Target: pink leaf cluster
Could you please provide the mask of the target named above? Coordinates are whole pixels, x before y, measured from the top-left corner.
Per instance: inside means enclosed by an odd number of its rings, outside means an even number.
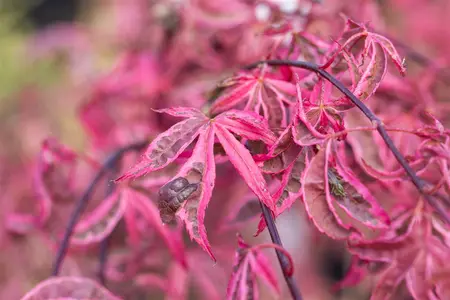
[[[449,217],[450,185],[449,77],[445,65],[449,50],[443,34],[436,43],[442,56],[438,59],[393,37],[411,35],[392,25],[404,22],[424,36],[423,30],[405,16],[390,16],[381,1],[286,1],[243,1],[239,0],[219,1],[196,0],[176,1],[113,0],[110,4],[90,4],[105,26],[59,25],[38,33],[32,40],[33,59],[45,60],[62,51],[70,60],[64,64],[72,76],[58,80],[58,90],[71,98],[59,105],[72,109],[84,142],[77,144],[69,134],[60,134],[55,128],[40,145],[32,143],[43,130],[33,117],[34,103],[24,100],[20,130],[6,126],[0,140],[19,135],[24,141],[4,143],[14,160],[2,159],[0,186],[4,191],[4,231],[0,235],[0,246],[10,253],[35,242],[55,260],[53,273],[29,279],[35,287],[21,299],[154,299],[162,293],[165,299],[264,299],[268,297],[316,299],[330,299],[338,289],[362,290],[373,299],[447,299],[450,295],[450,270],[445,264],[450,255]],[[352,262],[344,277],[330,284],[315,265],[329,244],[332,252],[341,249]],[[4,289],[25,295],[30,282]],[[395,0],[393,6],[409,12],[406,1]],[[432,16],[426,15],[427,28],[433,28]],[[52,96],[52,89],[43,91],[41,98]],[[414,0],[412,5],[424,6],[424,0]],[[275,250],[277,255],[269,256],[263,249]],[[324,284],[307,289],[308,282]],[[279,260],[281,272],[273,266]]]

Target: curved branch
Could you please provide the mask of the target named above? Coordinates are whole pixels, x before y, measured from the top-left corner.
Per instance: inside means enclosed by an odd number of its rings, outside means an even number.
[[[282,270],[285,280],[287,284],[292,297],[295,300],[301,300],[302,298],[299,290],[292,276],[292,268],[291,263],[288,257],[280,250],[276,249],[276,254]],[[281,247],[283,247],[278,231],[273,218],[271,210],[263,203],[259,201],[263,215],[265,221],[270,235],[273,243]]]
[[[130,144],[118,149],[110,155],[108,157],[104,163],[100,168],[87,188],[76,204],[64,233],[61,243],[58,248],[51,275],[56,276],[58,275],[70,243],[70,237],[72,236],[74,229],[97,185],[103,177],[105,175],[112,169],[113,169],[118,160],[126,153],[130,151],[136,151],[144,147],[148,144],[147,140],[131,144]]]
[[[394,143],[388,134],[381,120],[341,82],[328,72],[322,69],[317,64],[302,61],[282,60],[265,60],[267,61],[262,61],[246,66],[245,69],[251,69],[256,67],[261,64],[267,64],[273,66],[290,66],[310,70],[320,75],[331,83],[347,97],[351,100],[354,105],[360,109],[369,120],[373,123],[380,135],[399,163],[403,167],[413,183],[427,201],[449,225],[450,223],[450,219],[443,207],[439,205],[435,198],[428,194],[426,190],[426,183],[420,178],[416,174]]]

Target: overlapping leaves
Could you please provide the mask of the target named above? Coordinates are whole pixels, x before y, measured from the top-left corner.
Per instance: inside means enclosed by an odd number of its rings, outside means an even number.
[[[378,281],[372,293],[371,300],[391,299],[402,282],[405,282],[408,289],[414,299],[446,299],[449,295],[448,282],[442,274],[447,272],[446,263],[449,257],[448,250],[448,228],[438,219],[429,213],[428,209],[424,207],[423,202],[419,201],[416,207],[399,211],[393,220],[391,229],[382,236],[373,241],[351,242],[348,249],[360,259],[370,262],[384,263],[385,267],[379,271]],[[350,273],[348,277],[354,276]],[[364,278],[359,275],[359,279]],[[350,270],[354,272],[355,268]]]
[[[365,25],[359,24],[347,18],[346,26],[340,40],[341,44],[339,50],[346,62],[351,76],[352,84],[352,92],[362,101],[366,100],[372,96],[378,88],[387,71],[387,65],[388,57],[392,60],[401,74],[404,75],[406,70],[404,61],[400,56],[391,41],[381,35],[368,30]],[[336,102],[342,111],[354,106],[349,100],[344,98]]]
[[[233,133],[250,140],[259,140],[269,145],[273,144],[275,138],[268,127],[267,121],[260,116],[252,112],[232,110],[223,113],[213,119],[208,118],[196,109],[182,108],[172,108],[159,111],[176,116],[186,118],[155,138],[148,148],[142,160],[118,180],[133,178],[164,168],[172,162],[197,138],[192,155],[170,182],[162,190],[164,195],[162,201],[169,205],[180,205],[179,209],[172,209],[172,213],[176,214],[180,219],[184,221],[191,238],[195,240],[214,258],[207,239],[204,221],[206,208],[210,200],[215,182],[214,142],[216,137],[222,146],[228,158],[250,188],[263,203],[273,209],[274,205],[273,199],[268,190],[267,183],[248,150],[236,138]],[[175,184],[175,180],[181,181],[183,177],[190,188],[186,189],[187,185],[179,187]],[[162,214],[165,218],[170,211],[166,210]],[[164,190],[174,193],[169,197]],[[166,187],[170,184],[171,188]]]
[[[227,80],[222,84],[226,87],[229,87],[227,92],[226,92],[216,100],[211,108],[211,113],[215,114],[223,112],[232,108],[240,107],[246,110],[254,111],[267,119],[271,128],[278,128],[287,126],[288,111],[285,107],[292,106],[295,102],[295,85],[287,81],[277,78],[264,70],[253,73],[243,73]]]
[[[155,204],[151,201],[147,195],[131,187],[120,187],[103,201],[89,214],[80,220],[75,229],[71,241],[75,245],[87,245],[100,242],[112,233],[119,222],[124,219],[129,239],[129,244],[135,248],[140,245],[140,241],[144,239],[146,234],[148,234],[148,224],[158,234],[167,246],[170,252],[180,265],[186,266],[184,249],[179,232],[173,230],[159,222],[159,214],[158,209]],[[144,222],[140,222],[141,218]],[[146,225],[142,226],[141,223]]]
[[[369,228],[378,229],[386,229],[390,223],[387,214],[377,202],[370,192],[349,170],[345,170],[335,158],[332,162],[331,151],[332,142],[328,142],[325,147],[321,148],[313,158],[303,174],[302,181],[303,185],[302,190],[305,207],[310,217],[318,229],[332,238],[341,239],[347,238],[358,222]]]

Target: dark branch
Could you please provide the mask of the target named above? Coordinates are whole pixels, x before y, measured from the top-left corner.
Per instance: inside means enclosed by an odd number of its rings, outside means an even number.
[[[287,271],[292,268],[287,257],[280,251],[276,249],[276,253],[285,279],[292,297],[295,300],[301,300],[302,298],[299,290],[291,274]],[[270,235],[273,243],[283,247],[277,228],[275,224],[274,219],[270,210],[266,205],[260,202],[261,209]]]
[[[148,144],[148,141],[142,141],[135,143],[120,148],[114,152],[107,158],[105,162],[98,171],[84,193],[77,202],[64,233],[63,238],[59,246],[53,266],[52,276],[56,276],[58,275],[69,246],[71,237],[74,229],[96,187],[100,181],[115,165],[126,152],[139,150]]]
[[[429,195],[426,190],[426,184],[423,180],[419,178],[415,172],[395,145],[385,129],[381,120],[340,81],[326,71],[322,69],[316,64],[302,61],[282,60],[269,60],[258,62],[245,67],[247,69],[251,69],[256,67],[261,64],[267,64],[273,66],[291,66],[309,70],[317,73],[331,83],[347,97],[351,100],[353,104],[359,108],[369,120],[371,120],[374,125],[386,144],[402,167],[403,167],[413,183],[427,201],[449,225],[450,223],[450,219],[445,211],[438,203],[435,198]]]

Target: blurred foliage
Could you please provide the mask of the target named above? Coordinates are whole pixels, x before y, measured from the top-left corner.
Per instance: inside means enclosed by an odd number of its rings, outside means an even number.
[[[31,49],[29,49],[29,35],[32,29],[24,17],[26,12],[29,7],[17,5],[16,6],[7,8],[3,7],[0,10],[0,41],[1,39],[0,56],[1,65],[0,72],[0,98],[3,105],[5,100],[25,86],[30,85],[39,85],[45,87],[59,79],[62,75],[61,65],[55,60],[47,60],[31,61],[29,58]]]
[[[0,38],[2,41],[2,47],[0,47],[0,59],[2,62],[2,66],[0,70],[0,97],[3,97],[18,89],[27,80],[24,76],[25,72],[24,72],[27,67],[23,56],[25,53],[26,34],[24,29],[20,30],[17,27],[18,22],[21,18],[21,15],[16,11],[0,10],[0,18],[3,22],[0,22]]]
[[[30,154],[40,146],[38,140],[44,137],[39,135],[53,135],[62,137],[67,142],[76,148],[83,147],[84,137],[81,129],[76,119],[76,112],[69,98],[63,99],[54,96],[68,88],[70,81],[63,55],[53,55],[44,59],[33,59],[32,38],[35,31],[27,16],[33,5],[37,5],[40,1],[20,1],[0,3],[0,39],[1,43],[0,52],[0,115],[2,126],[2,135],[1,140],[8,140],[8,143],[18,145],[23,149],[30,148]],[[19,119],[28,118],[23,105],[28,106],[28,110],[35,113],[34,118],[44,120],[50,126],[45,129],[34,133],[29,133],[33,138],[24,142],[27,133],[17,128],[20,123]],[[17,148],[11,145],[12,149]],[[24,99],[30,97],[34,99]]]

